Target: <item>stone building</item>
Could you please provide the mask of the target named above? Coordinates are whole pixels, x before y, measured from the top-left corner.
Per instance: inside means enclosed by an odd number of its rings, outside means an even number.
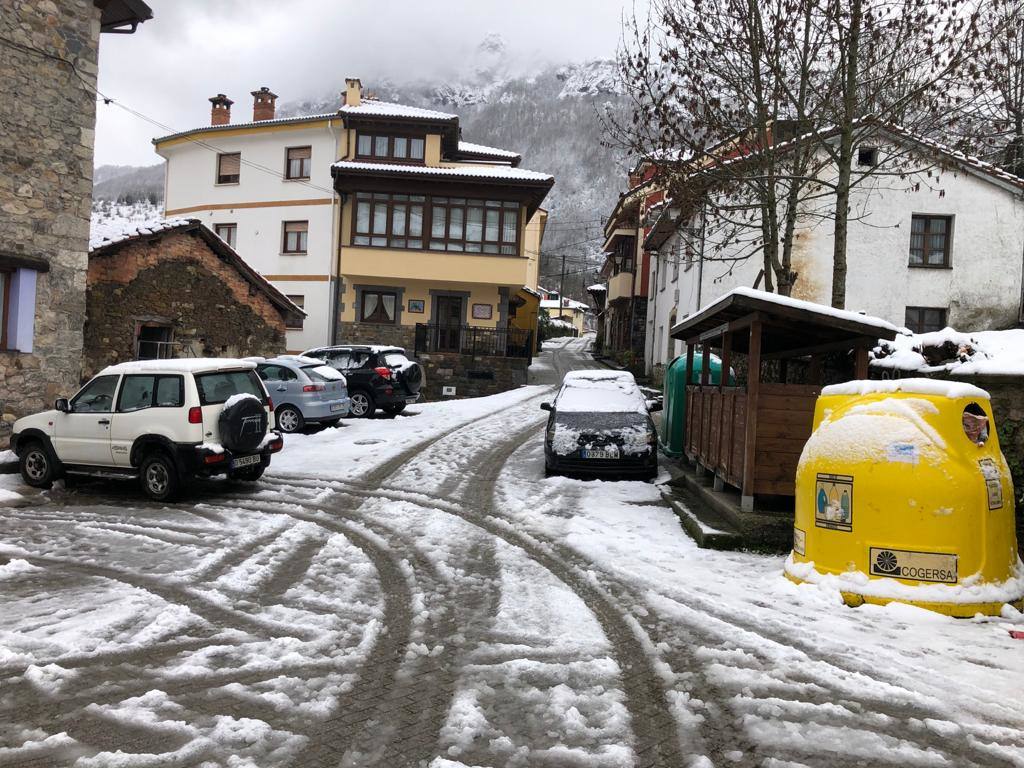
[[[306,313],[250,267],[231,247],[197,220],[173,219],[144,226],[110,239],[94,239],[89,255],[85,333],[85,375],[89,377],[105,366],[127,360],[172,357],[220,357],[273,356],[285,352],[286,328],[301,327]]]
[[[4,85],[4,105],[0,118],[0,415],[0,440],[5,441],[13,418],[50,406],[57,395],[73,391],[80,382],[86,298],[85,289],[91,205],[98,46],[101,32],[131,32],[153,14],[141,0],[4,0],[2,13],[5,40],[0,45],[0,80]]]

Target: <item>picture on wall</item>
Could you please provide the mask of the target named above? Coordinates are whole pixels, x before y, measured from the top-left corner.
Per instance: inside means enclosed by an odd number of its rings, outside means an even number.
[[[424,307],[425,303],[424,300],[414,300],[412,299],[408,301],[407,310],[410,313],[424,313]]]
[[[473,319],[479,319],[488,320],[492,318],[493,306],[489,304],[478,304],[474,303],[472,306],[472,315]]]

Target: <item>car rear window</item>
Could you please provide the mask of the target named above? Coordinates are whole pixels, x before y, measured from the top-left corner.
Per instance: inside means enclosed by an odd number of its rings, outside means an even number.
[[[195,376],[199,394],[200,404],[205,405],[223,404],[232,396],[238,394],[250,394],[256,396],[262,402],[266,403],[266,396],[262,385],[254,370],[244,370],[201,374]]]
[[[383,355],[383,357],[385,364],[393,368],[406,366],[410,362],[405,354],[398,352],[388,352]]]
[[[316,366],[304,366],[302,369],[311,380],[321,382],[340,381],[345,377],[334,368],[328,365],[318,365]]]

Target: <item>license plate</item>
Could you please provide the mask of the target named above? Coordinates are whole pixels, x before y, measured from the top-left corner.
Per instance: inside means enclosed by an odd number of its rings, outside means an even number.
[[[618,451],[606,450],[581,450],[581,457],[585,459],[618,459],[619,455]]]
[[[255,455],[245,456],[233,459],[231,463],[231,468],[238,468],[258,464],[261,460],[261,456],[257,454]]]
[[[341,411],[345,408],[343,403],[334,403],[330,405],[330,412],[336,412]]]
[[[409,397],[411,398],[406,398],[406,403],[409,404],[414,404],[417,402],[418,398],[414,397]]]

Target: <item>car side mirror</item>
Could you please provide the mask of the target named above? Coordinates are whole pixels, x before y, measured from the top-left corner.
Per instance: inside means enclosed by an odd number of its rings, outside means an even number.
[[[55,402],[55,409],[59,412],[65,413],[69,413],[71,411],[69,402],[67,398],[58,398]]]
[[[552,409],[552,404],[549,402],[542,402],[540,405],[540,409],[546,411],[551,411]]]

